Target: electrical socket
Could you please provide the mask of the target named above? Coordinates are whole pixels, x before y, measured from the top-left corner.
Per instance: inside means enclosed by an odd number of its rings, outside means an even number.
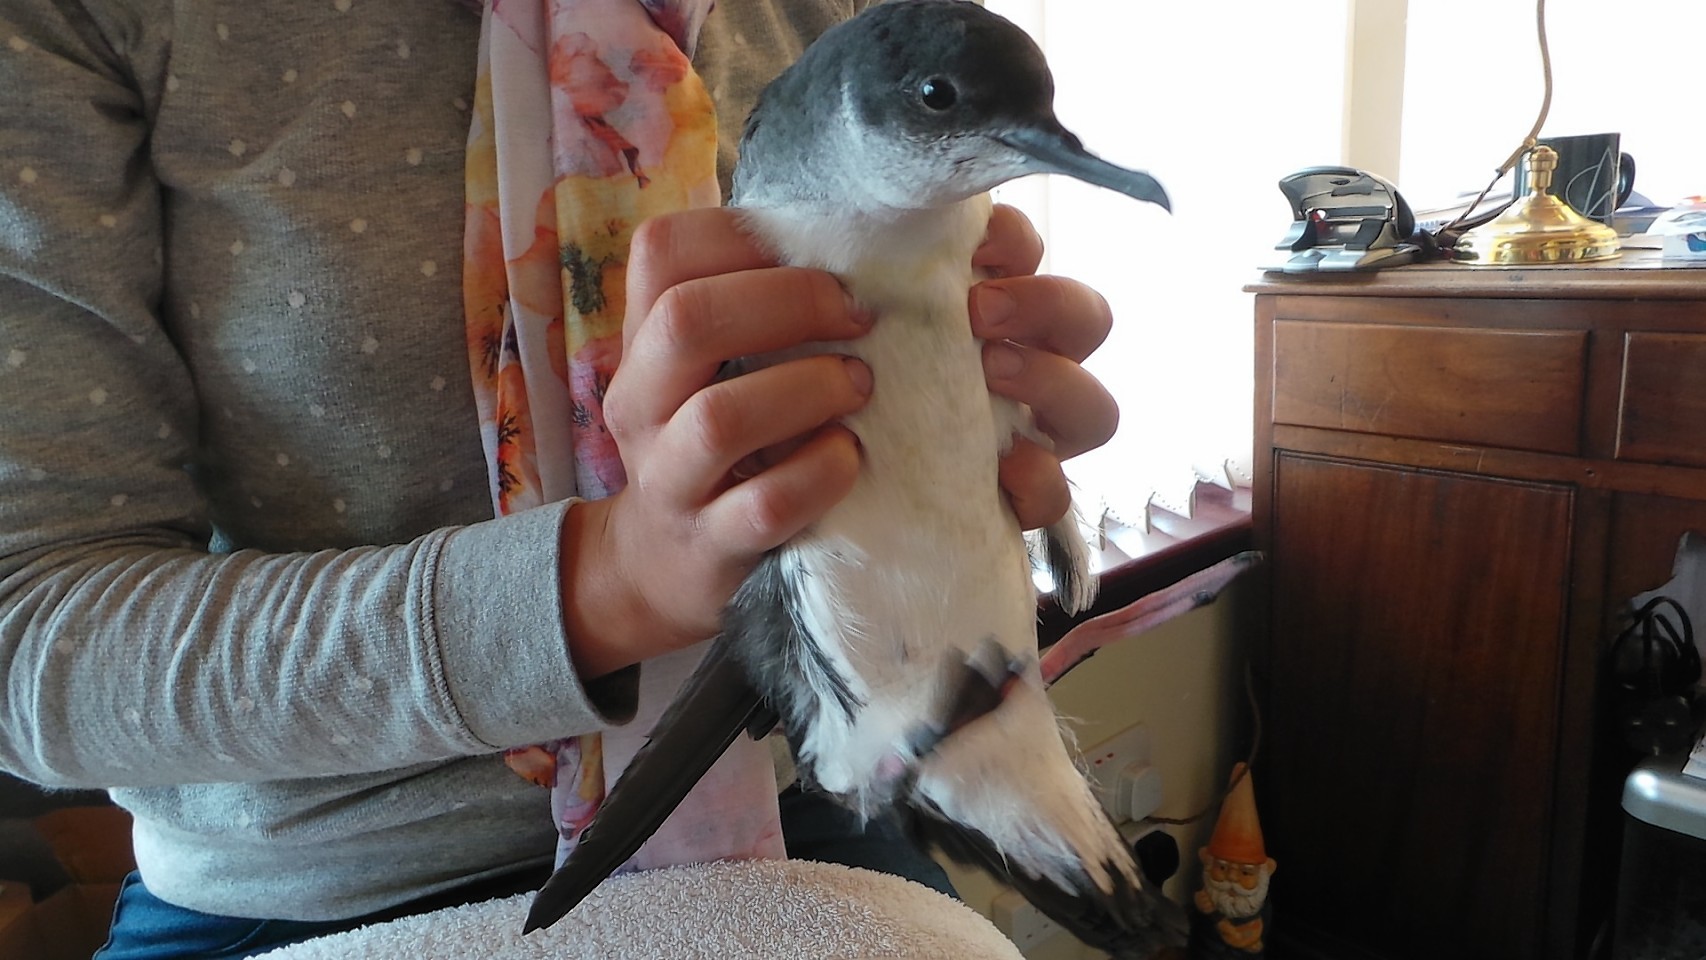
[[[995,926],[1017,946],[1021,953],[1027,953],[1065,932],[1064,928],[1046,916],[1016,891],[1008,889],[995,896],[991,906],[991,919]]]
[[[1161,785],[1159,771],[1151,765],[1151,741],[1146,727],[1138,723],[1083,751],[1084,766],[1094,794],[1116,824],[1132,820],[1140,820],[1152,815],[1161,804]]]

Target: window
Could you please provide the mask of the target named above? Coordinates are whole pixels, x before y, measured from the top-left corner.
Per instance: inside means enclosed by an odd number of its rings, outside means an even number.
[[[1085,280],[1109,298],[1117,320],[1108,343],[1088,364],[1119,398],[1123,421],[1114,442],[1067,465],[1087,514],[1106,515],[1114,546],[1105,564],[1152,549],[1146,529],[1178,527],[1190,535],[1193,493],[1200,479],[1229,486],[1248,479],[1253,374],[1251,298],[1241,290],[1269,262],[1292,217],[1275,183],[1305,166],[1345,163],[1393,180],[1418,211],[1479,191],[1531,127],[1543,94],[1533,0],[1491,5],[1475,0],[1287,0],[1159,4],[1097,3],[1080,0],[985,0],[989,8],[1024,26],[1047,52],[1057,81],[1056,113],[1092,150],[1117,163],[1148,169],[1170,190],[1174,216],[1060,177],[1029,178],[996,191],[1036,221],[1050,249],[1043,269]],[[1706,191],[1698,166],[1706,151],[1706,128],[1688,110],[1695,83],[1691,40],[1706,33],[1706,5],[1696,0],[1649,0],[1612,9],[1588,0],[1549,0],[1546,10],[1555,92],[1544,136],[1618,131],[1637,168],[1634,191],[1663,206]]]
[[[1029,178],[997,190],[997,198],[1026,210],[1049,244],[1044,269],[1085,281],[1107,296],[1115,311],[1115,332],[1088,365],[1119,398],[1123,420],[1114,442],[1067,465],[1086,513],[1108,516],[1109,565],[1154,548],[1156,532],[1191,514],[1199,479],[1231,488],[1248,484],[1252,418],[1252,304],[1242,287],[1255,279],[1292,220],[1276,184],[1281,177],[1301,167],[1338,162],[1341,155],[1348,10],[1345,0],[1223,4],[1092,3],[1075,0],[987,0],[988,7],[1024,26],[1048,53],[1057,84],[1056,113],[1093,151],[1115,163],[1146,169],[1169,189],[1174,215],[1062,177]]]
[[[1584,0],[1548,0],[1546,14],[1554,80],[1553,101],[1542,136],[1620,132],[1623,149],[1636,159],[1635,191],[1663,206],[1706,191],[1700,160],[1706,153],[1706,131],[1691,104],[1699,82],[1695,40],[1706,32],[1706,5],[1694,0],[1643,0],[1614,8]],[[1411,65],[1403,91],[1401,185],[1407,199],[1419,207],[1445,203],[1463,192],[1478,192],[1530,128],[1541,104],[1543,85],[1533,2],[1490,4],[1473,0],[1430,0],[1408,4],[1407,61]]]

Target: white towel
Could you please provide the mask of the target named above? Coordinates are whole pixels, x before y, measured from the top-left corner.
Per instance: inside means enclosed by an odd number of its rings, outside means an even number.
[[[633,960],[648,958],[723,960],[911,958],[929,960],[1022,960],[1022,954],[985,918],[958,901],[911,881],[871,871],[808,861],[743,861],[673,867],[612,877],[554,927],[522,937],[521,928],[532,894],[436,911],[310,941],[263,954],[265,960]]]

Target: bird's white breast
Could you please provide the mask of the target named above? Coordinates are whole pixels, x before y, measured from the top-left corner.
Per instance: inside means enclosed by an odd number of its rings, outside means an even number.
[[[998,456],[1008,446],[1019,412],[1013,402],[989,394],[981,363],[981,342],[971,334],[967,305],[972,253],[984,235],[991,206],[985,196],[949,208],[885,221],[849,216],[846,229],[828,230],[820,217],[802,218],[777,210],[747,211],[753,229],[789,263],[828,269],[840,276],[854,297],[877,313],[872,331],[856,341],[816,347],[860,356],[872,367],[875,387],[867,407],[844,420],[864,447],[862,472],[848,497],[783,550],[783,570],[801,600],[803,627],[869,707],[853,719],[826,707],[803,746],[822,786],[858,796],[911,732],[902,725],[927,714],[944,658],[951,650],[969,651],[987,639],[1034,658],[1035,599],[1023,537],[997,483]],[[1051,719],[1040,720],[1052,736]]]

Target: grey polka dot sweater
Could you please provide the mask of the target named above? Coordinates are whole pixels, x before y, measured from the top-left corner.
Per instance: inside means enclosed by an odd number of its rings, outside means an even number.
[[[633,672],[582,686],[566,653],[556,575],[562,504],[492,521],[464,349],[460,280],[463,158],[479,19],[453,0],[9,0],[0,7],[0,679],[0,767],[46,785],[107,787],[136,817],[136,855],[149,888],[178,905],[225,915],[317,920],[354,916],[551,857],[547,793],[507,771],[497,750],[622,722],[633,708]],[[758,88],[825,26],[852,13],[853,0],[722,0],[703,34],[698,66],[722,107],[725,179],[738,126]]]

